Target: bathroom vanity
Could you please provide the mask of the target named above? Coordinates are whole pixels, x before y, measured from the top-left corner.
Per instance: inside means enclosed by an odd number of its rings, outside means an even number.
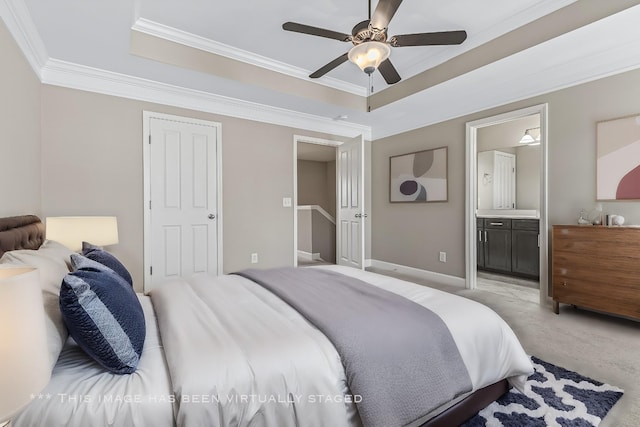
[[[509,275],[518,276],[539,280],[539,219],[533,215],[515,214],[502,216],[498,215],[479,215],[477,217],[477,269]]]

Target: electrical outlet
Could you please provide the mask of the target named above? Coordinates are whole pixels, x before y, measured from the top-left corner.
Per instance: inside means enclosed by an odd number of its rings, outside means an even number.
[[[283,207],[291,207],[292,205],[292,199],[288,197],[284,197],[286,198],[283,198]]]
[[[258,254],[256,253],[252,253],[251,256],[251,263],[254,264],[258,263]]]
[[[446,263],[446,252],[440,252],[439,255],[439,261],[445,263]]]

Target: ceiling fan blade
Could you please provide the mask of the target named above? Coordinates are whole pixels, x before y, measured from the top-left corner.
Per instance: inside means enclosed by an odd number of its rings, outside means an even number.
[[[424,33],[397,35],[390,38],[389,44],[395,47],[414,46],[441,45],[455,45],[460,44],[466,40],[468,34],[463,30],[458,31],[452,31],[440,32]]]
[[[313,78],[318,78],[324,75],[335,68],[348,60],[348,53],[344,53],[344,54],[330,62],[313,73],[308,77]]]
[[[371,18],[370,23],[372,27],[379,30],[383,30],[387,28],[391,20],[402,2],[402,0],[380,0]]]
[[[282,25],[283,30],[289,31],[312,35],[333,39],[346,42],[351,40],[351,36],[347,34],[320,28],[297,23],[291,22],[287,22]]]
[[[388,84],[394,84],[400,81],[401,78],[397,71],[388,58],[379,65],[378,69],[385,80]]]

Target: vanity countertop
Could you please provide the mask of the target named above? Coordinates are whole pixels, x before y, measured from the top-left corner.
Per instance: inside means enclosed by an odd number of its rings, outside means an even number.
[[[517,219],[539,219],[538,215],[532,214],[534,215],[522,214],[514,214],[492,215],[484,214],[482,215],[479,214],[475,216],[478,218],[496,218]]]
[[[482,210],[478,209],[476,213],[476,218],[499,218],[522,219],[539,219],[539,212],[536,210],[514,209],[494,210]]]

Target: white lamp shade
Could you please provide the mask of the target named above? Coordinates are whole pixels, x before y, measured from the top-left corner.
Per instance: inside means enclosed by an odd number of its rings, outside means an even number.
[[[46,217],[46,238],[50,240],[54,240],[77,252],[81,250],[83,241],[99,246],[106,246],[118,243],[117,217],[113,216],[71,216],[67,217]]]
[[[367,41],[369,42],[364,42],[355,46],[349,51],[348,56],[349,60],[357,65],[362,70],[369,75],[374,72],[382,62],[388,58],[390,54],[390,47],[385,43],[373,41]]]
[[[31,268],[0,268],[0,422],[8,420],[13,416],[47,385],[50,377],[50,365],[46,334],[44,312],[38,270]]]

